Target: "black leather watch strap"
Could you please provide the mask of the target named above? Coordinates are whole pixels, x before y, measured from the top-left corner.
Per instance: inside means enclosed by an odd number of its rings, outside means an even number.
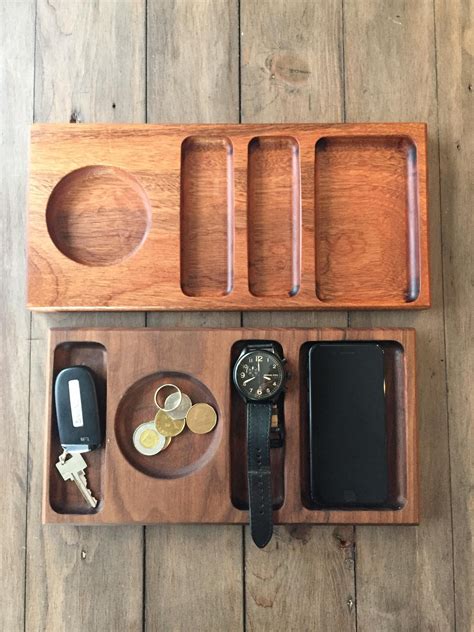
[[[248,402],[247,407],[247,443],[249,508],[251,533],[253,540],[258,547],[262,548],[270,541],[273,531],[272,506],[272,483],[270,461],[270,433],[272,406],[269,402],[256,403]]]

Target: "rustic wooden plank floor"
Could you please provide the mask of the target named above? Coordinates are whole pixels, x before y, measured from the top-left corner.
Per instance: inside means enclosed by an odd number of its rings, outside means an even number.
[[[0,201],[1,274],[0,387],[3,436],[0,444],[1,500],[0,631],[189,631],[374,631],[474,630],[473,496],[474,484],[473,380],[474,374],[473,210],[474,120],[474,4],[469,0],[0,0]],[[432,310],[416,313],[320,313],[92,314],[30,315],[25,309],[25,219],[29,123],[34,122],[281,122],[396,121],[420,120],[429,122]],[[269,325],[416,326],[418,334],[418,375],[422,520],[420,527],[278,527],[271,545],[261,552],[252,545],[247,528],[182,526],[104,528],[42,527],[40,521],[44,379],[47,328],[53,325],[156,326],[180,325]]]

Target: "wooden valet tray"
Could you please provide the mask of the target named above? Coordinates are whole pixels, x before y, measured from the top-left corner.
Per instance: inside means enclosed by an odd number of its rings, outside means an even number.
[[[40,125],[32,126],[28,229],[28,307],[40,310],[211,310],[427,308],[430,304],[428,258],[426,125],[417,123],[389,124],[285,125]]]
[[[286,433],[284,447],[272,449],[274,523],[416,524],[418,520],[417,441],[415,398],[415,332],[411,329],[243,329],[194,329],[172,330],[142,329],[55,329],[50,334],[43,509],[43,522],[48,523],[101,524],[212,523],[244,523],[248,522],[246,481],[245,410],[243,402],[231,384],[231,365],[246,340],[273,340],[281,345],[291,375],[282,408]],[[301,370],[305,343],[318,340],[333,341],[348,340],[377,341],[383,346],[385,361],[387,438],[390,509],[329,510],[311,509],[307,499],[307,417],[305,372]],[[56,375],[63,367],[81,364],[90,367],[96,375],[99,401],[105,423],[105,438],[102,448],[85,455],[90,488],[99,501],[96,510],[89,510],[74,483],[63,481],[55,467],[60,452],[53,401],[53,386]],[[132,445],[133,428],[154,416],[153,394],[158,384],[173,381],[191,396],[191,400],[211,403],[219,415],[215,430],[205,435],[196,435],[185,429],[164,452],[152,457],[141,456]]]

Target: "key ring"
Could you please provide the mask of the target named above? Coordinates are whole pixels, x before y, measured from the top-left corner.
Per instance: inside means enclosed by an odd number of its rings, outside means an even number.
[[[156,389],[154,396],[154,402],[158,409],[166,413],[171,412],[178,408],[180,406],[182,399],[182,392],[177,386],[173,384],[168,383],[160,386]],[[173,389],[173,393],[169,393],[171,394],[175,393],[179,394],[176,403],[172,407],[168,408],[160,406],[158,402],[158,395],[164,388]]]

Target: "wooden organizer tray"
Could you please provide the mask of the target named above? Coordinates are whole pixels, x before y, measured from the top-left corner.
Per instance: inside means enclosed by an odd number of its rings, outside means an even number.
[[[303,523],[417,524],[418,520],[417,443],[415,396],[415,332],[411,329],[193,329],[171,330],[143,329],[51,329],[46,428],[46,452],[44,476],[43,519],[45,523],[101,524],[212,523],[246,523],[248,519],[245,472],[245,413],[242,401],[231,385],[231,364],[244,340],[273,340],[281,344],[291,375],[283,406],[286,435],[284,448],[272,449],[274,518],[276,524]],[[346,340],[379,341],[385,348],[385,378],[387,386],[387,428],[389,461],[390,501],[402,508],[367,510],[322,510],[309,508],[307,500],[306,387],[300,376],[303,344],[319,340],[331,341]],[[73,483],[63,481],[55,467],[60,452],[53,401],[54,376],[64,367],[79,364],[90,366],[97,376],[99,398],[105,420],[105,446],[86,455],[88,482],[99,503],[95,510],[90,511]],[[153,457],[142,456],[133,447],[131,439],[134,427],[154,416],[153,393],[158,384],[169,380],[177,383],[196,401],[210,402],[218,412],[218,423],[214,431],[206,435],[195,435],[186,429],[165,451]]]
[[[426,124],[399,123],[393,124],[283,125],[34,125],[32,129],[28,230],[28,307],[40,310],[211,310],[427,308],[430,304],[428,260]]]

